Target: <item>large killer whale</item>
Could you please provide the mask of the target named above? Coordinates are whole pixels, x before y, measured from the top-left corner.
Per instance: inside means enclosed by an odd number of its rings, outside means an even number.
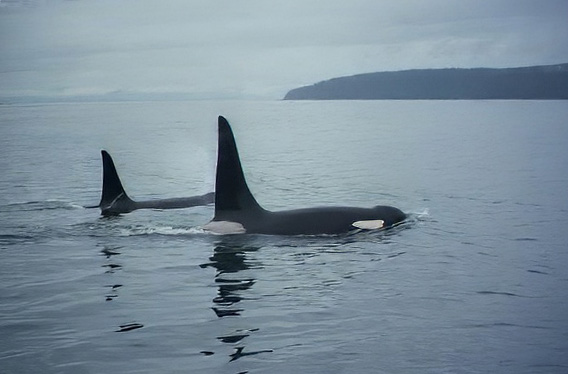
[[[215,201],[213,192],[198,196],[150,200],[146,201],[133,201],[127,194],[120,179],[112,158],[108,152],[101,150],[103,166],[103,179],[102,194],[100,202],[97,206],[101,211],[101,215],[108,216],[128,213],[138,209],[178,209],[211,204]]]
[[[239,234],[248,233],[282,235],[313,235],[346,233],[355,230],[363,230],[382,229],[390,227],[405,220],[406,216],[401,210],[390,206],[376,206],[371,208],[349,207],[320,207],[272,212],[261,207],[248,188],[243,172],[233,132],[227,120],[219,115],[218,122],[218,154],[216,174],[215,199],[215,211],[213,220],[203,227],[207,231],[220,234]]]

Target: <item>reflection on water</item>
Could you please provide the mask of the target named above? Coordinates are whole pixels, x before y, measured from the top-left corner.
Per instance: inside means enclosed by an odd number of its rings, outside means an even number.
[[[201,265],[201,268],[212,267],[218,270],[215,276],[215,282],[218,288],[218,296],[213,299],[214,307],[211,307],[218,317],[237,316],[244,310],[236,306],[243,298],[242,293],[250,288],[255,284],[255,279],[248,277],[244,277],[238,273],[254,267],[259,267],[259,265],[250,262],[246,256],[246,252],[254,252],[258,250],[258,247],[245,246],[233,244],[219,243],[215,247],[213,256],[209,258],[210,262],[206,264]]]
[[[113,256],[118,255],[120,255],[120,252],[116,251],[122,247],[112,247],[112,248],[105,246],[101,251],[102,254],[108,259],[109,259]]]
[[[127,323],[129,324],[124,324],[119,326],[119,330],[116,330],[116,332],[125,332],[141,328],[143,327],[143,325],[138,323]]]
[[[242,357],[254,355],[262,353],[268,353],[273,352],[273,350],[267,349],[268,350],[263,350],[251,352],[243,352],[244,348],[245,347],[236,347],[236,351],[232,354],[229,356],[231,356],[231,360],[229,361],[234,361]]]
[[[218,318],[222,318],[232,316],[240,316],[244,309],[238,305],[242,300],[247,299],[244,295],[255,283],[256,280],[248,274],[243,274],[248,270],[254,268],[262,268],[262,265],[247,258],[247,254],[258,251],[260,247],[230,242],[218,242],[215,247],[213,255],[209,258],[210,262],[201,265],[202,268],[211,267],[216,268],[215,283],[218,288],[217,296],[212,300],[215,306],[211,308]],[[237,330],[231,334],[215,337],[223,343],[232,344],[241,343],[235,347],[235,353],[230,354],[230,361],[234,361],[244,356],[253,355],[268,352],[272,352],[272,350],[265,350],[250,352],[244,352],[245,346],[241,342],[259,329],[256,328],[245,330]],[[215,352],[205,351],[201,352],[206,355],[211,355]]]
[[[122,269],[122,265],[116,263],[115,257],[121,254],[118,250],[122,250],[122,246],[114,247],[104,245],[102,250],[100,250],[101,255],[105,256],[107,262],[101,266],[108,269],[104,272],[110,277],[112,277],[116,271]],[[108,291],[105,296],[105,301],[112,301],[118,297],[118,290],[123,287],[123,284],[113,283],[105,286]],[[126,332],[139,329],[145,326],[144,325],[136,322],[126,323],[120,324],[118,329],[114,332]]]
[[[110,288],[112,293],[107,294],[106,297],[106,301],[111,301],[115,298],[118,297],[117,290],[123,285],[119,284],[115,284],[113,285],[109,285],[106,287]]]
[[[118,264],[114,261],[114,257],[122,254],[118,251],[122,247],[110,247],[105,245],[100,252],[102,255],[106,257],[107,261],[108,262],[101,266],[108,269],[104,273],[111,274],[118,270],[122,269],[122,265]],[[111,285],[112,291],[114,291],[122,285]],[[107,301],[109,301],[116,296],[111,296],[113,297],[107,295]]]
[[[111,248],[106,246],[99,252],[109,260],[114,256],[120,255],[120,252],[117,251],[121,247]],[[119,284],[114,284],[106,286],[110,289],[110,293],[107,293],[106,297],[106,301],[111,301],[117,297],[118,297],[117,290],[123,285]],[[122,266],[114,263],[108,263],[102,266],[108,268],[105,273],[114,273],[114,271],[122,268]]]

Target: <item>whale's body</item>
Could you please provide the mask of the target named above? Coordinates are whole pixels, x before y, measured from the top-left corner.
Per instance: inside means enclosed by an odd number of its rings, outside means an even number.
[[[404,220],[406,216],[401,210],[390,206],[376,206],[371,208],[349,207],[320,207],[272,212],[261,207],[251,193],[245,180],[234,136],[230,126],[226,119],[220,115],[218,122],[218,155],[216,175],[215,200],[215,215],[212,221],[203,228],[223,234],[238,233],[249,233],[283,235],[305,235],[338,234],[358,229],[380,229],[392,226]]]
[[[103,179],[102,194],[100,202],[98,206],[101,210],[101,214],[107,216],[128,213],[138,209],[176,209],[185,208],[210,204],[214,202],[214,194],[213,192],[198,196],[174,198],[149,200],[145,201],[135,201],[130,198],[125,191],[111,156],[107,151],[103,150],[101,151],[103,166]]]

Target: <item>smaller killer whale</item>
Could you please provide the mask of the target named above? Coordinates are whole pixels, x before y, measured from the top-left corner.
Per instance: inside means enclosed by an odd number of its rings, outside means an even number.
[[[140,209],[176,209],[207,205],[214,202],[214,193],[212,192],[198,196],[150,200],[146,201],[133,201],[127,194],[123,186],[119,177],[112,158],[108,152],[101,150],[103,166],[103,178],[102,195],[99,205],[90,208],[98,207],[101,211],[101,215],[109,216],[127,213]]]
[[[320,207],[272,212],[261,207],[251,193],[245,180],[234,136],[228,121],[220,115],[218,121],[218,155],[216,175],[215,200],[215,214],[213,220],[203,227],[207,231],[220,234],[241,234],[248,233],[282,235],[307,235],[340,234],[363,229],[381,229],[390,227],[405,220],[406,216],[401,210],[390,206],[376,206],[372,208],[346,207]]]

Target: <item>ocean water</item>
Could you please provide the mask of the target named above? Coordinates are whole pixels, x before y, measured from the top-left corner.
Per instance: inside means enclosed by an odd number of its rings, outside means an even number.
[[[20,373],[567,373],[568,366],[568,101],[440,101],[204,102],[97,103],[0,106],[0,373]],[[272,210],[324,205],[371,206],[381,204],[395,205],[409,214],[409,219],[397,229],[341,236],[289,237],[253,235],[216,236],[199,229],[213,217],[213,206],[167,211],[143,210],[112,218],[101,218],[97,209],[82,208],[99,203],[101,183],[100,149],[111,152],[127,192],[136,200],[205,194],[214,188],[216,149],[216,118],[224,114],[232,124],[250,188],[263,206]]]

